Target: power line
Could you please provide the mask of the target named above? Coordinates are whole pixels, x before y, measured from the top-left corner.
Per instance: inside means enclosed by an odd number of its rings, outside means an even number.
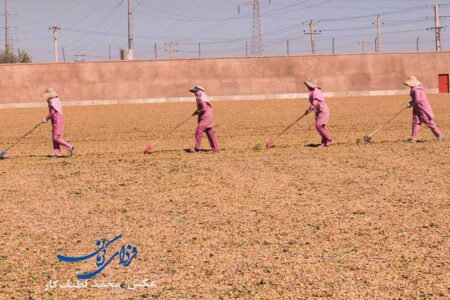
[[[97,18],[95,22],[90,23],[85,26],[77,31],[76,30],[72,30],[73,32],[86,33],[91,34],[89,33],[93,33],[86,28],[96,28],[98,27],[111,17],[112,14],[119,9],[121,5],[123,0],[120,0],[117,5],[114,5],[111,10],[107,11],[108,12],[101,17]],[[72,40],[65,44],[66,47],[74,45],[85,38],[84,34],[81,36]],[[120,23],[120,21],[115,23],[114,24],[114,25],[107,28],[102,35],[109,35],[110,30],[115,27]],[[87,39],[89,40],[84,40],[83,45],[83,46],[90,43],[93,39]],[[99,39],[97,36],[94,41],[98,43]],[[62,29],[66,30],[65,28]],[[86,29],[85,31],[82,30]]]
[[[342,45],[352,41],[352,51],[359,51],[358,41],[370,41],[371,45],[375,38],[374,48],[379,52],[401,47],[390,46],[410,39],[405,45],[414,43],[419,32],[425,30],[432,17],[420,17],[420,14],[431,14],[430,5],[424,5],[400,8],[400,4],[389,10],[381,9],[384,5],[368,8],[373,10],[362,14],[351,13],[328,15],[333,12],[314,9],[308,10],[308,14],[316,16],[315,22],[319,22],[322,34],[305,37],[305,31],[312,32],[310,28],[303,32],[299,31],[300,20],[290,21],[290,15],[309,7],[330,7],[328,0],[306,1],[287,0],[283,3],[275,1],[269,6],[269,0],[258,0],[260,7],[259,23],[270,22],[261,34],[261,41],[265,50],[284,54],[288,52],[287,41],[292,42],[289,46],[289,53],[295,53],[311,40],[311,52],[322,52],[326,45],[332,46],[331,41],[333,37],[339,42],[334,49],[342,49]],[[248,51],[250,55],[253,32],[253,13],[249,11],[245,14],[234,16],[236,10],[230,9],[230,0],[204,3],[206,10],[198,5],[194,8],[183,8],[185,1],[176,1],[178,10],[168,11],[175,4],[159,0],[150,2],[133,1],[133,18],[138,13],[136,21],[136,32],[132,31],[133,48],[137,47],[143,50],[139,55],[155,52],[153,46],[155,42],[162,44],[168,41],[178,42],[181,53],[198,53],[197,49],[199,41],[202,47],[201,56],[208,56],[208,53],[230,53],[232,49],[241,54],[245,49],[245,44],[248,40]],[[67,16],[62,23],[56,22],[63,30],[67,30],[58,42],[65,41],[64,46],[66,54],[84,50],[88,44],[93,52],[98,48],[102,48],[100,52],[105,54],[109,44],[120,50],[119,42],[125,40],[125,19],[106,13],[111,9],[116,10],[120,5],[109,6],[104,10],[107,0],[96,0],[75,8],[76,19],[66,11],[61,11],[54,5],[58,12]],[[157,22],[167,27],[161,32],[152,28],[162,28],[153,25],[146,32],[143,25],[158,17],[167,19],[167,22]],[[26,35],[20,39],[29,43],[34,40],[39,40],[38,30],[21,30],[20,34]],[[374,16],[380,19],[381,30],[373,31]],[[429,48],[428,39],[421,38],[421,49]],[[37,43],[33,42],[33,51],[45,51]],[[441,5],[441,13],[446,14],[448,5]],[[266,19],[279,17],[285,21],[267,21]],[[38,11],[33,18],[33,24],[38,24],[38,18]],[[54,19],[54,12],[49,10],[48,20]],[[445,33],[440,30],[439,37],[442,43]],[[77,23],[69,27],[66,19]],[[244,22],[252,22],[252,31]],[[173,34],[163,34],[174,29],[178,30]],[[150,20],[140,15],[155,16]],[[210,13],[220,7],[220,13]],[[202,27],[200,22],[212,22]],[[122,0],[122,9],[127,3]],[[105,22],[109,22],[103,26],[97,26]],[[352,7],[348,4],[340,7]],[[430,12],[421,12],[424,8]],[[438,23],[441,28],[444,21]],[[318,30],[316,23],[313,30]],[[400,42],[395,43],[396,36]],[[8,23],[8,28],[11,33],[11,27]],[[253,4],[255,0],[247,0]],[[74,44],[74,48],[67,48]]]
[[[379,13],[364,15],[360,15],[347,17],[337,18],[322,19],[321,21],[322,23],[326,22],[330,22],[347,21],[360,19],[367,18],[372,18],[377,16],[378,15],[380,16],[397,15],[400,13],[404,13],[411,12],[419,10],[421,10],[431,7],[428,5],[424,5],[420,6],[417,6],[409,8],[404,8],[396,10],[391,11],[387,11]]]

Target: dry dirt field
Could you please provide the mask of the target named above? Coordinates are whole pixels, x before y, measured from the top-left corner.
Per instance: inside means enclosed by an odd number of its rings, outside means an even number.
[[[9,158],[0,161],[0,299],[325,299],[450,299],[450,140],[438,144],[427,127],[422,129],[419,143],[409,145],[403,141],[409,137],[411,111],[406,112],[376,135],[372,144],[356,144],[355,140],[374,130],[397,111],[408,99],[407,95],[392,97],[331,98],[328,102],[332,113],[329,129],[336,142],[329,148],[313,148],[306,145],[320,141],[311,114],[274,143],[278,146],[270,150],[252,148],[279,132],[307,108],[307,100],[278,101],[214,102],[219,143],[223,150],[219,153],[186,153],[180,149],[193,147],[194,118],[157,145],[158,153],[143,155],[143,148],[194,111],[194,103],[112,106],[65,107],[66,138],[77,146],[78,154],[70,159],[51,159],[46,156],[52,154],[49,124],[42,127],[9,152]],[[77,287],[76,274],[97,270],[95,258],[77,263],[60,262],[55,255],[82,256],[94,252],[96,240],[111,239],[121,233],[123,237],[107,248],[107,260],[123,245],[130,244],[138,248],[137,256],[128,267],[122,266],[116,258],[95,278],[97,287],[91,278],[85,288]],[[46,109],[0,110],[0,146],[2,150],[31,128],[46,114]],[[430,96],[437,122],[444,134],[450,137],[450,96]],[[145,280],[156,283],[156,287],[132,286]]]

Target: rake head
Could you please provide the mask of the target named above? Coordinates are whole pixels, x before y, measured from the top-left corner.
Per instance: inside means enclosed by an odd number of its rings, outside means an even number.
[[[147,146],[144,150],[144,154],[148,154],[152,152],[153,151],[153,147],[154,146],[151,145]]]
[[[372,137],[370,136],[364,136],[364,142],[369,143],[373,142],[372,141]]]
[[[266,148],[269,149],[275,147],[275,145],[274,145],[272,140],[270,138],[266,143]]]
[[[260,144],[256,144],[253,146],[253,150],[258,151],[262,149],[262,145]]]
[[[0,151],[0,159],[4,159],[7,158],[7,152],[6,151],[2,151],[1,153]]]

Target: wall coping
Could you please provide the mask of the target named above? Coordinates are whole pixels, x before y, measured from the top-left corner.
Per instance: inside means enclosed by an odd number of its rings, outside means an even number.
[[[164,98],[149,98],[127,99],[116,99],[94,100],[80,100],[62,101],[64,106],[78,106],[103,105],[143,104],[174,103],[196,102],[194,97],[166,97]],[[211,101],[240,101],[263,100],[278,100],[301,99],[308,99],[308,93],[281,93],[277,94],[257,95],[243,95],[221,96],[210,96]],[[401,90],[389,90],[367,91],[332,92],[325,92],[324,96],[329,98],[338,97],[350,97],[375,96],[409,95],[409,91],[405,89]],[[8,103],[0,104],[0,109],[25,108],[38,108],[47,107],[47,103],[44,101],[40,102]],[[428,94],[437,94],[439,93],[438,89],[429,89]]]

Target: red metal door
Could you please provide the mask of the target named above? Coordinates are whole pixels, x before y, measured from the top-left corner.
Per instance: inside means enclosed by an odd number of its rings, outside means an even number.
[[[449,74],[439,74],[439,93],[449,93]]]

